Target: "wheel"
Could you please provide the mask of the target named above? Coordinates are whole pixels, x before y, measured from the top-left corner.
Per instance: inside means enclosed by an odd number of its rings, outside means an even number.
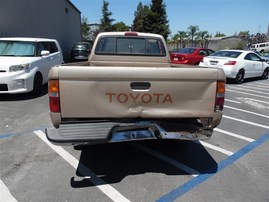
[[[40,90],[42,86],[42,75],[39,73],[38,72],[35,76],[33,84],[33,93],[38,93]]]
[[[244,70],[240,70],[237,74],[235,80],[237,84],[239,84],[243,83],[244,77]]]
[[[266,79],[268,79],[269,68],[267,67],[264,71],[261,78],[265,80]]]

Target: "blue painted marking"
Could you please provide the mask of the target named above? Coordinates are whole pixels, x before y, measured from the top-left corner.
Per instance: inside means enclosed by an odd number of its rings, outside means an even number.
[[[4,135],[0,135],[0,139],[2,139],[10,137],[16,135],[14,134],[6,134]]]
[[[242,157],[246,154],[251,151],[265,142],[269,139],[269,133],[267,133],[262,136],[256,140],[250,143],[241,149],[239,151],[228,157],[218,164],[218,168],[216,172],[217,173],[210,173],[210,171],[215,168],[212,168],[207,171],[211,174],[204,174],[197,176],[197,177],[190,180],[181,186],[173,190],[167,194],[161,197],[158,201],[161,202],[173,201],[184,194],[197,186],[216,174],[236,161]]]
[[[19,133],[8,134],[0,135],[0,139],[2,139],[14,136],[21,135],[27,133],[32,133],[34,131],[39,130],[43,130],[48,127],[50,126],[45,126],[47,127],[33,129],[25,131],[17,132]]]

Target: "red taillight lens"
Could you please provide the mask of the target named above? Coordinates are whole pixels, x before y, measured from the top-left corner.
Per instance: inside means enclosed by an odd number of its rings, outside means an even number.
[[[52,112],[59,113],[60,112],[59,97],[49,97],[49,101],[50,111]]]
[[[236,63],[236,61],[229,61],[224,64],[225,65],[235,65]]]
[[[183,61],[187,59],[183,56],[183,58],[182,56],[180,60]]]
[[[50,110],[51,112],[60,113],[60,106],[59,89],[59,81],[57,80],[49,80],[48,85],[49,104]]]
[[[215,105],[215,112],[216,110],[220,110],[222,111],[224,106],[225,94],[225,82],[223,81],[218,81],[217,84],[216,96]]]

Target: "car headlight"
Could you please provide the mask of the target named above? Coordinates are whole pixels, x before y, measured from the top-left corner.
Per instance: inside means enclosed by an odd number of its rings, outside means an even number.
[[[10,72],[20,71],[23,70],[27,70],[29,68],[30,64],[22,64],[20,65],[14,65],[10,66],[9,71],[10,69]]]

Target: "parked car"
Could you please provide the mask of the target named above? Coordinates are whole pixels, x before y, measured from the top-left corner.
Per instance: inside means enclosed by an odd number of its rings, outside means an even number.
[[[198,65],[200,61],[201,61],[203,57],[208,56],[214,53],[214,51],[210,49],[204,48],[193,47],[191,48],[183,48],[178,51],[174,52],[171,52],[170,55],[171,62],[177,64],[185,64]]]
[[[233,50],[221,50],[207,57],[204,57],[202,61],[200,62],[199,66],[203,67],[207,67],[222,68],[224,71],[227,78],[235,79],[236,83],[243,83],[244,78],[259,77],[263,79],[268,79],[269,64],[263,59],[253,51]]]
[[[92,46],[91,45],[90,43],[86,42],[75,42],[73,46],[71,52],[71,60],[72,62],[88,60],[89,55],[91,51]]]
[[[62,51],[59,44],[55,39],[33,38],[15,38],[0,38],[0,93],[11,93],[9,94],[18,93],[23,93],[32,91],[37,92],[39,91],[42,85],[48,82],[48,74],[52,66],[58,65],[63,63],[63,58]]]

